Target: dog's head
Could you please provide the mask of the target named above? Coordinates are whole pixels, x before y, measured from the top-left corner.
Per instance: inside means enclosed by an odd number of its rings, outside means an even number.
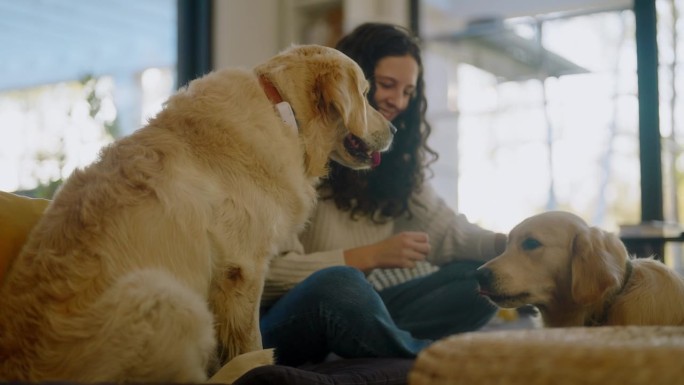
[[[478,272],[481,292],[501,307],[516,307],[526,304],[548,307],[560,303],[570,304],[574,306],[588,306],[600,301],[612,290],[620,286],[624,272],[627,256],[626,249],[618,237],[595,227],[591,227],[579,217],[568,212],[552,211],[533,216],[524,220],[511,230],[505,251],[499,256],[481,266]]]
[[[382,115],[369,105],[366,95],[370,87],[360,67],[351,59],[336,49],[315,45],[301,45],[291,47],[255,68],[257,75],[266,77],[277,89],[285,101],[291,104],[297,121],[306,153],[307,170],[310,176],[323,176],[326,171],[327,160],[331,159],[349,168],[362,169],[376,166],[380,161],[380,152],[387,150],[391,143],[395,129]]]

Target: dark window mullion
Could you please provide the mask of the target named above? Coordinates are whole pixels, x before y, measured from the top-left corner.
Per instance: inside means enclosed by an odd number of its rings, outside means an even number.
[[[177,69],[177,87],[179,88],[185,85],[190,81],[207,73],[213,69],[212,52],[212,0],[177,0],[178,14],[178,46]]]

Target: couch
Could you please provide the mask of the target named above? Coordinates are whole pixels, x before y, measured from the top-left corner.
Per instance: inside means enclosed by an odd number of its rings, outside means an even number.
[[[236,385],[281,385],[296,384],[300,385],[315,384],[339,384],[352,385],[356,384],[395,385],[406,384],[408,374],[413,363],[410,359],[369,358],[365,359],[336,360],[313,365],[308,365],[297,368],[278,365],[270,365],[253,369],[237,380]],[[19,252],[25,241],[29,232],[37,222],[48,204],[49,200],[28,198],[10,193],[0,191],[0,284],[12,260]]]

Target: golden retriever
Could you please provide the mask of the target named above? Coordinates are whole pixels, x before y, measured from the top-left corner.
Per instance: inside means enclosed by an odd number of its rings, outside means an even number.
[[[524,220],[511,230],[505,251],[479,268],[477,274],[481,292],[499,306],[511,308],[527,304],[535,305],[539,309],[544,325],[550,327],[617,325],[684,325],[684,279],[661,262],[651,259],[631,259],[622,242],[616,235],[588,225],[582,218],[568,212],[552,211],[533,216]]]
[[[96,162],[70,175],[30,235],[20,255],[15,259],[0,289],[0,380],[67,380],[85,382],[200,382],[233,357],[262,349],[258,323],[258,309],[268,262],[281,243],[295,235],[304,225],[316,200],[315,184],[326,173],[328,158],[355,169],[369,168],[390,145],[395,128],[366,102],[368,84],[360,67],[348,57],[331,48],[308,45],[291,47],[252,69],[221,69],[194,81],[167,101],[163,110],[144,127],[104,148]],[[273,104],[283,101],[290,104],[295,119],[279,114]]]

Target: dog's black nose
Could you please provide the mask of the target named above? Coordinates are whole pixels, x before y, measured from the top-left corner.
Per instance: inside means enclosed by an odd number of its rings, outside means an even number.
[[[389,123],[389,127],[392,134],[392,135],[396,134],[397,130],[397,128],[391,123]]]
[[[475,275],[478,282],[481,287],[489,287],[493,279],[493,273],[491,269],[481,267],[476,270],[476,274]]]

